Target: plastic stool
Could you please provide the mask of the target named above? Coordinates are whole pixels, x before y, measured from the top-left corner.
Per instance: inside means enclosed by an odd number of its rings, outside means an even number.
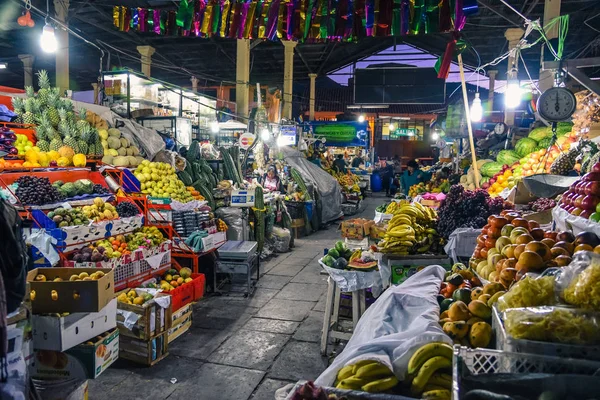
[[[328,279],[328,286],[321,341],[321,354],[326,356],[329,337],[330,338],[338,339],[347,341],[351,338],[352,333],[341,331],[339,324],[339,314],[341,291],[335,281],[330,276]],[[365,293],[365,289],[352,291],[352,322],[353,330],[355,329],[361,316],[363,315],[366,309]]]

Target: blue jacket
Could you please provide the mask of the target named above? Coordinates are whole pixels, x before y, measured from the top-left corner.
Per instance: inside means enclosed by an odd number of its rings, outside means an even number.
[[[427,181],[427,174],[419,169],[416,169],[411,176],[407,170],[404,171],[401,176],[401,181],[402,191],[404,194],[408,194],[409,188],[414,185],[418,184],[418,183]]]

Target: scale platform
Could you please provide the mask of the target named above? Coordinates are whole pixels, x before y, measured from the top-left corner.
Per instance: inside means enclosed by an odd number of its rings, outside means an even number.
[[[251,257],[252,254],[256,253],[257,247],[257,242],[251,241],[227,241],[218,249],[219,257],[223,259],[234,260],[246,260]]]

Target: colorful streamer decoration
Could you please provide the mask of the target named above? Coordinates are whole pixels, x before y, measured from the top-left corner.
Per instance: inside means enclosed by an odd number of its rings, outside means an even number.
[[[401,36],[452,32],[456,33],[463,29],[467,17],[478,12],[476,0],[181,0],[177,9],[154,9],[120,6],[113,6],[113,24],[121,32],[133,31],[161,35],[198,37],[202,38],[223,37],[242,39],[291,40],[302,42],[345,41],[351,42],[367,37]],[[458,38],[453,37],[441,64],[441,76],[445,76],[448,60],[454,52]]]

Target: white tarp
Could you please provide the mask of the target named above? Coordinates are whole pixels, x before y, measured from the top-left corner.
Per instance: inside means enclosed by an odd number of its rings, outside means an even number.
[[[302,153],[292,148],[282,146],[281,150],[287,163],[301,174],[307,185],[312,185],[319,193],[319,198],[321,205],[321,212],[320,219],[323,224],[338,219],[344,215],[341,209],[342,199],[342,194],[340,186],[336,179],[324,170],[318,166],[306,159]]]
[[[333,386],[338,370],[346,365],[355,363],[361,360],[372,359],[390,367],[399,380],[404,379],[409,358],[421,345],[433,341],[445,341],[452,346],[452,341],[442,330],[439,324],[439,307],[436,298],[446,270],[440,266],[432,265],[417,273],[398,286],[392,286],[380,296],[374,304],[370,306],[359,321],[351,338],[342,352],[334,360],[331,366],[318,377],[315,383],[322,386]]]
[[[582,232],[587,231],[595,233],[596,235],[600,235],[600,224],[585,218],[573,215],[561,208],[557,205],[552,211],[553,220],[556,224],[556,230],[561,231],[571,231],[576,235]]]

